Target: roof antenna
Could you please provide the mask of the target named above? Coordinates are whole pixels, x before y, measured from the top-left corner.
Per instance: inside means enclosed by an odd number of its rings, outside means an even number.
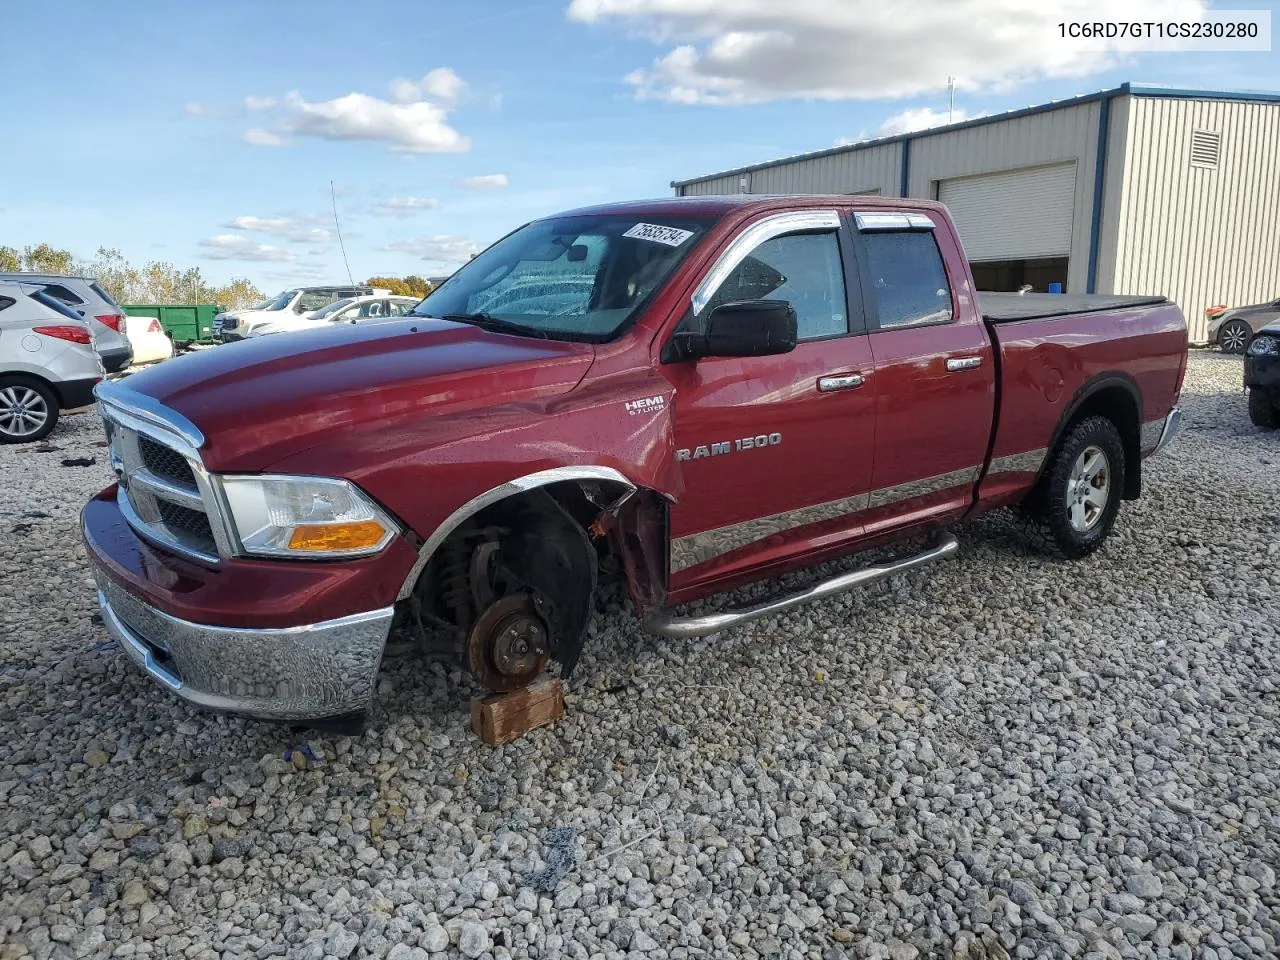
[[[342,237],[336,203],[336,194],[333,181],[331,179],[330,184],[335,226],[348,277],[349,283],[354,286],[354,282],[351,272],[345,249],[345,245]]]
[[[950,76],[947,78],[950,100],[948,122],[949,124],[953,122],[954,106],[955,78]]]

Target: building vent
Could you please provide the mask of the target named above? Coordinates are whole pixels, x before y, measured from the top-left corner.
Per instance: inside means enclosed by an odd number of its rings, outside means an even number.
[[[1216,169],[1219,164],[1221,144],[1221,135],[1215,132],[1194,130],[1191,137],[1191,165],[1205,168]]]

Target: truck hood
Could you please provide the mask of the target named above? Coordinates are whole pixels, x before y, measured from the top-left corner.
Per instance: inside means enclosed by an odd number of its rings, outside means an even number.
[[[120,385],[151,397],[189,419],[206,436],[202,451],[207,467],[216,470],[260,470],[281,459],[335,437],[337,431],[368,425],[370,429],[493,405],[534,401],[563,394],[580,382],[595,356],[590,344],[535,339],[488,332],[472,326],[435,319],[413,318],[365,325],[344,324],[227,344],[184,355],[130,377]]]

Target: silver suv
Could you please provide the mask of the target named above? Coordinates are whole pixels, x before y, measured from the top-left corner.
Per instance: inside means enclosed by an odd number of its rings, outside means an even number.
[[[115,373],[129,366],[132,361],[133,352],[125,331],[124,311],[94,279],[70,275],[20,272],[16,273],[0,273],[0,281],[39,285],[47,293],[70,308],[84,320],[93,334],[103,366],[108,373]]]
[[[87,322],[36,284],[22,284],[0,281],[0,443],[19,443],[39,440],[47,436],[57,423],[61,411],[93,404],[93,388],[104,375]]]

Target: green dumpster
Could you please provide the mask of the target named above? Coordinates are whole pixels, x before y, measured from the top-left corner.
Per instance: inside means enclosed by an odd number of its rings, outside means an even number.
[[[127,315],[157,318],[162,327],[177,345],[211,340],[213,336],[213,317],[223,309],[213,304],[182,305],[166,304],[126,304],[122,307]]]

